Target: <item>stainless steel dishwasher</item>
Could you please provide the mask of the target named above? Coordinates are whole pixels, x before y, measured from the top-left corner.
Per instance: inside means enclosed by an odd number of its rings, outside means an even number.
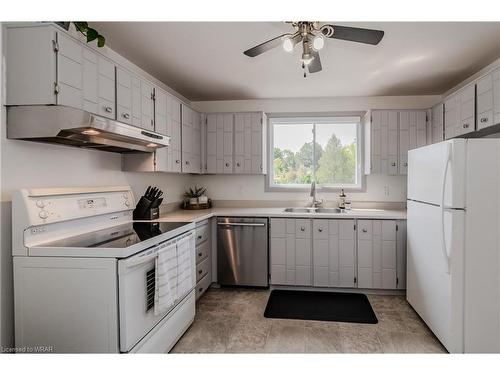
[[[217,220],[217,270],[218,282],[220,285],[243,286],[268,287],[269,264],[268,257],[268,218],[219,217]]]

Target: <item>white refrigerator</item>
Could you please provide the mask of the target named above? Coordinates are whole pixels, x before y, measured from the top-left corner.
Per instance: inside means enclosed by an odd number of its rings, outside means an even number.
[[[408,151],[408,156],[407,251],[407,300],[450,353],[500,353],[500,139],[477,139],[454,139]]]

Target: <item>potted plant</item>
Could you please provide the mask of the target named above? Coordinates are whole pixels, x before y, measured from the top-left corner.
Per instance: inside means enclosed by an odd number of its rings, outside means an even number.
[[[196,205],[200,203],[199,201],[199,197],[201,197],[205,196],[206,188],[200,187],[195,186],[193,190],[193,188],[189,188],[189,190],[184,193],[184,198],[189,201],[190,206],[191,205]]]

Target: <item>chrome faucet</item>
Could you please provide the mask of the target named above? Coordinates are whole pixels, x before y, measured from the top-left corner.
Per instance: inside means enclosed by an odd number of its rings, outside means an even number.
[[[310,197],[312,197],[312,200],[310,204],[310,207],[314,208],[318,208],[319,207],[323,204],[323,200],[317,200],[316,197],[316,184],[314,180],[311,184],[310,193]]]

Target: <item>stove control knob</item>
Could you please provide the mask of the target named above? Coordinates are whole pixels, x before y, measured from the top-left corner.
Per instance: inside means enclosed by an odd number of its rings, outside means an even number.
[[[39,212],[39,217],[42,219],[47,219],[49,215],[49,213],[47,211],[43,210]]]
[[[36,202],[36,206],[40,208],[44,208],[45,206],[45,202],[41,200],[37,200]]]

